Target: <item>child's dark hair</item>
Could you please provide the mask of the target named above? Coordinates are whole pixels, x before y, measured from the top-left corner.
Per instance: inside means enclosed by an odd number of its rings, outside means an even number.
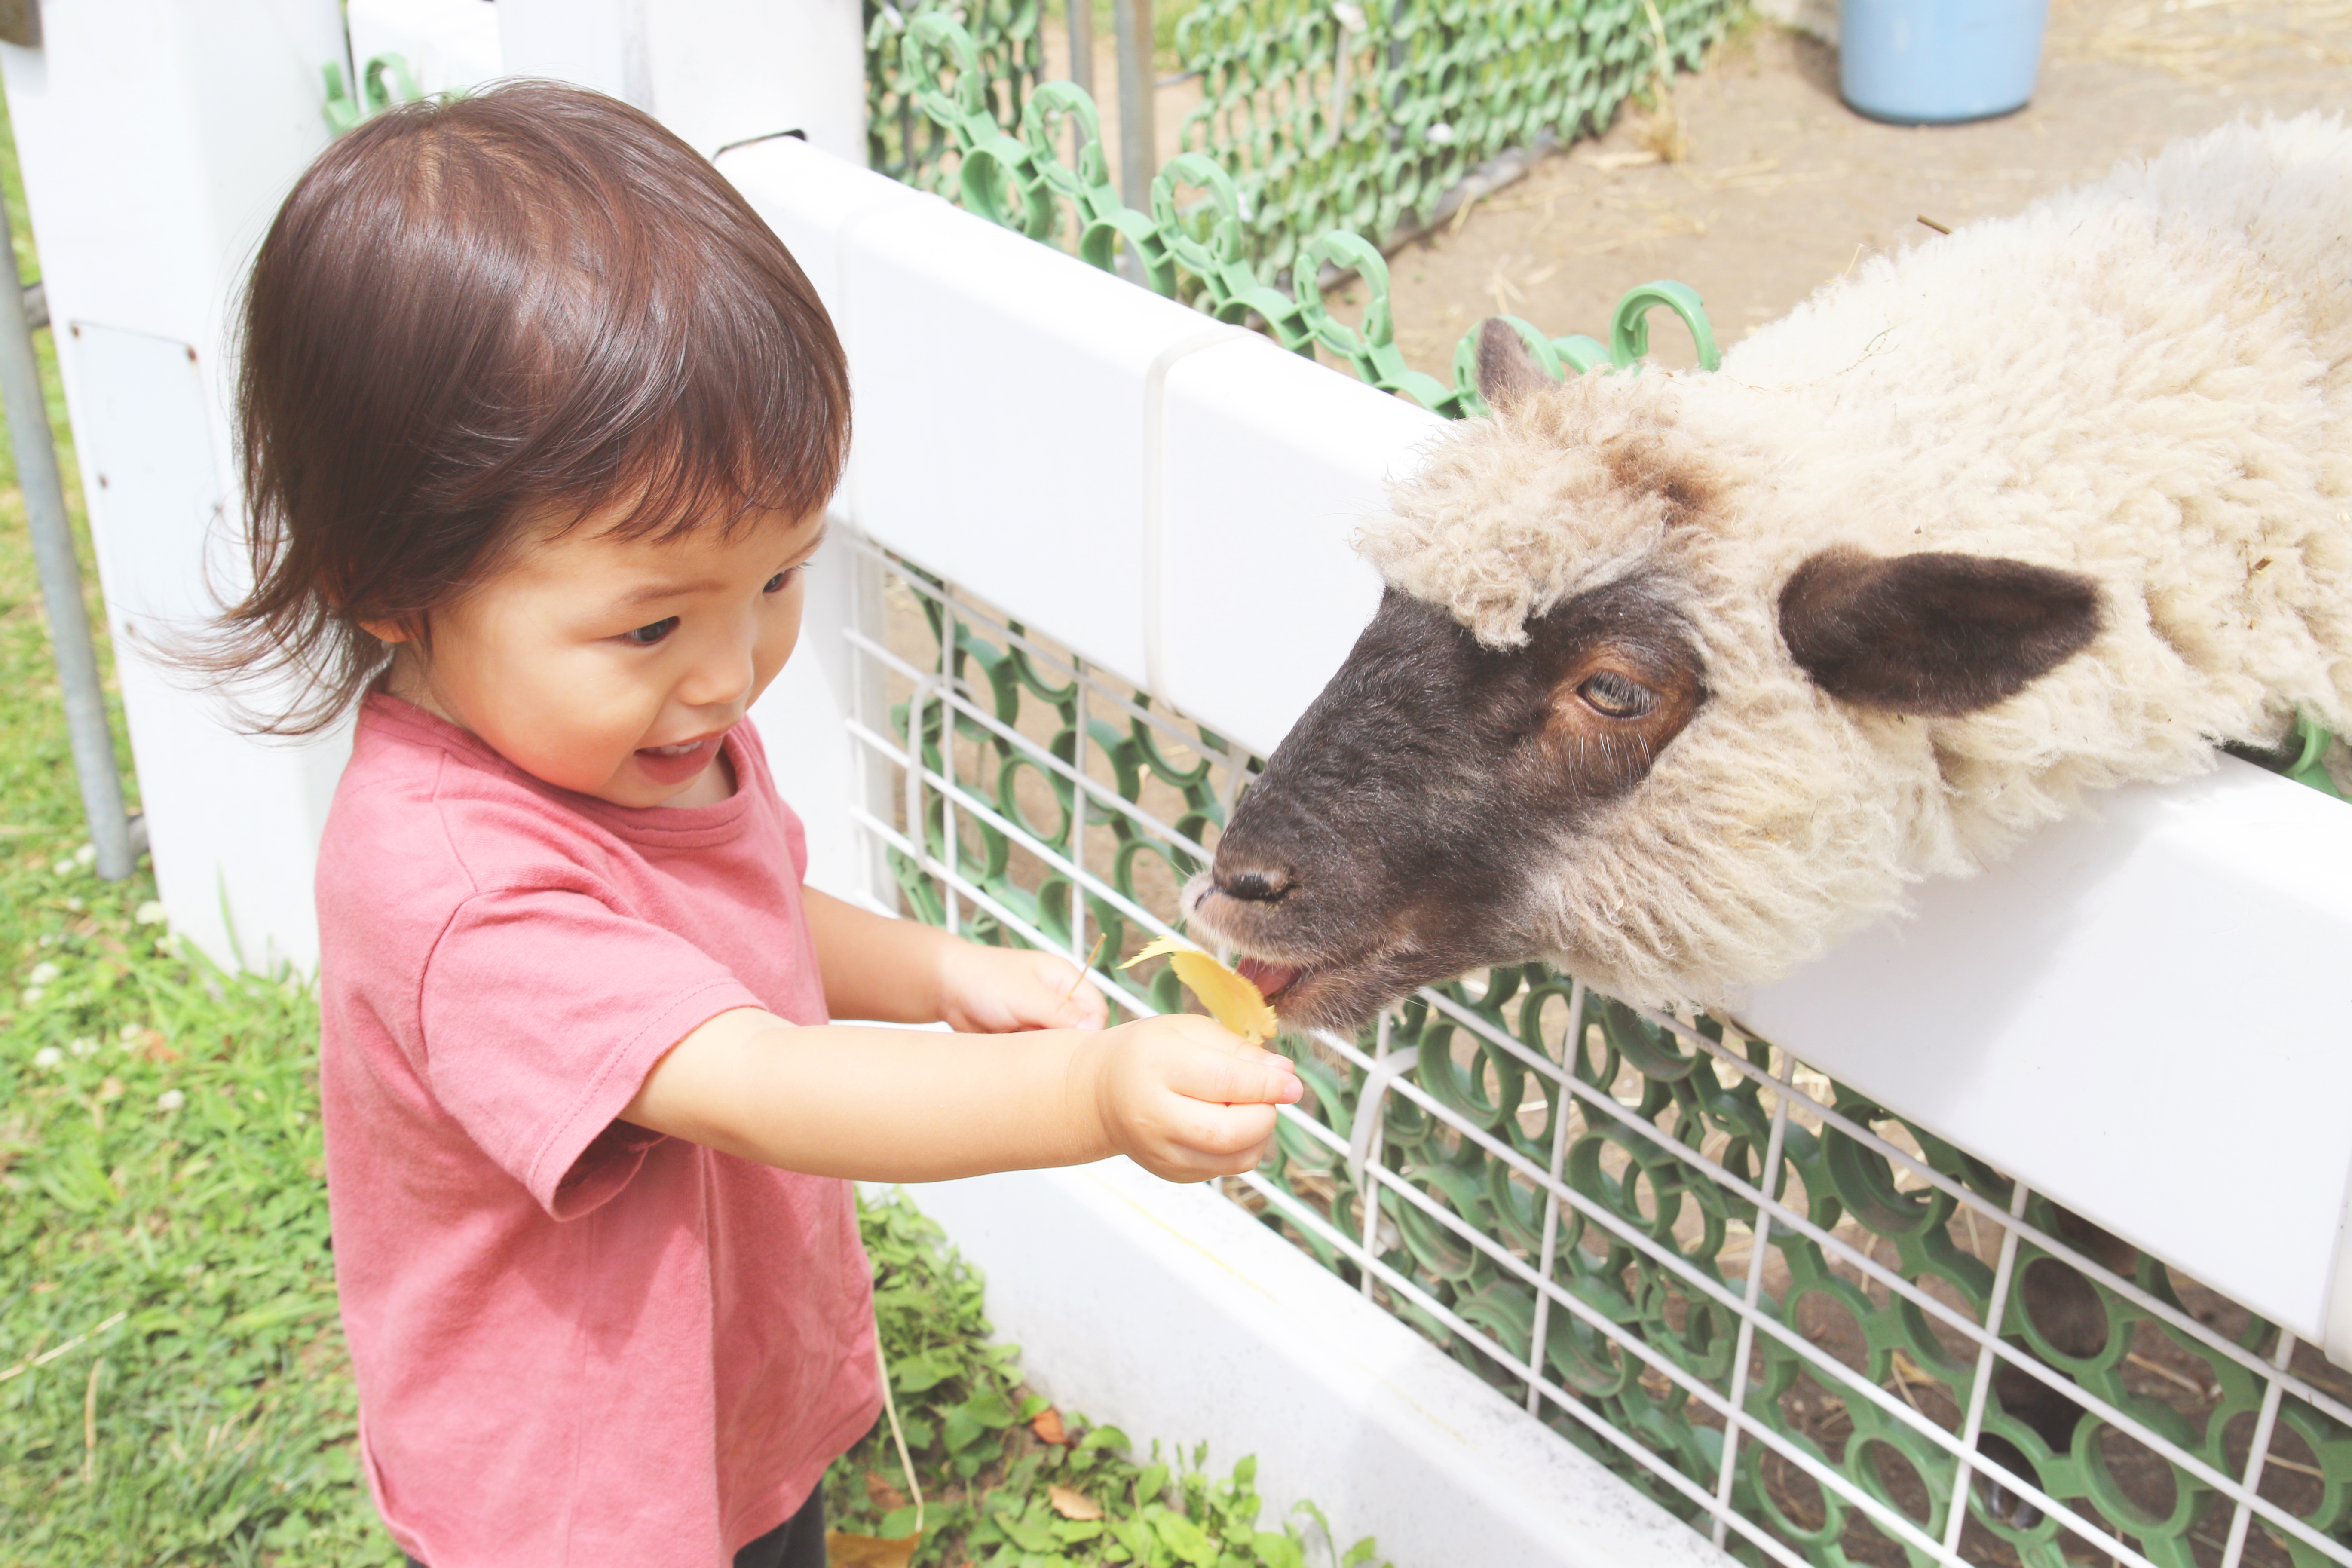
[[[709,163],[647,116],[612,98],[549,83],[515,83],[453,101],[415,103],[373,117],[329,148],[295,184],[259,249],[243,303],[239,418],[253,589],[225,613],[197,663],[240,682],[256,675],[283,707],[247,715],[258,731],[298,735],[326,728],[351,707],[391,655],[360,623],[398,622],[423,636],[426,616],[483,579],[525,512],[572,522],[617,498],[635,500],[617,532],[667,536],[772,510],[803,516],[835,488],[849,437],[848,375],[833,328],[807,279],[772,233]]]

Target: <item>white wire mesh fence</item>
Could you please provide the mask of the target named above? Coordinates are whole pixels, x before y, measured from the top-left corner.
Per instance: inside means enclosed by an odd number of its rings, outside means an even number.
[[[2352,1565],[2352,1377],[2251,1312],[1722,1020],[1633,1009],[1537,964],[1426,989],[1358,1038],[1286,1039],[1311,1093],[1284,1113],[1276,1154],[1227,1194],[1743,1561],[1790,1564],[2131,1564],[2135,1568]],[[860,544],[887,583],[881,616],[847,633],[868,706],[850,724],[866,784],[857,826],[888,858],[908,911],[981,938],[1100,957],[1094,977],[1118,1014],[1170,1010],[1184,1004],[1172,973],[1113,967],[1142,942],[1171,932],[1177,888],[1206,859],[1256,760],[918,568]],[[2261,1223],[2259,1184],[2245,1196],[2246,1223]]]

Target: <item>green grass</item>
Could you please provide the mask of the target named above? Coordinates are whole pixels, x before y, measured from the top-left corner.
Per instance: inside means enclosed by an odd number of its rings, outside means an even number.
[[[1078,1568],[1096,1563],[1135,1563],[1149,1568],[1304,1568],[1308,1562],[1346,1565],[1370,1562],[1376,1552],[1371,1539],[1337,1552],[1326,1520],[1309,1506],[1288,1521],[1263,1521],[1253,1458],[1244,1457],[1223,1476],[1208,1469],[1205,1447],[1163,1457],[1158,1444],[1139,1457],[1124,1432],[1090,1426],[1081,1414],[1057,1412],[1061,1441],[1047,1441],[1033,1422],[1048,1405],[1018,1384],[1018,1350],[992,1341],[982,1310],[981,1278],[957,1258],[936,1226],[899,1194],[861,1205],[862,1231],[876,1269],[877,1312],[903,1425],[929,1505],[917,1565],[976,1563],[984,1568]],[[827,1510],[835,1528],[898,1540],[915,1529],[916,1513],[885,1422],[833,1468],[827,1481]],[[1097,1519],[1066,1517],[1098,1510]]]
[[[369,1563],[397,1560],[359,1483],[352,1455],[353,1404],[335,1317],[314,1089],[316,1009],[306,991],[265,978],[220,975],[161,940],[151,876],[102,884],[75,853],[86,837],[14,468],[0,452],[0,1564],[46,1567],[266,1562]],[[0,139],[0,171],[23,277],[37,275],[12,144]],[[74,510],[80,511],[50,341],[39,341]],[[100,613],[85,536],[82,565],[93,621]]]

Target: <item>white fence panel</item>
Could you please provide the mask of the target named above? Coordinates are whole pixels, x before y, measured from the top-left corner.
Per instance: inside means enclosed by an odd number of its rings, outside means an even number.
[[[2352,1251],[2345,1242],[2352,1156],[2352,808],[2250,764],[2226,757],[2216,773],[2178,785],[2126,789],[2091,816],[2045,829],[1996,870],[1968,881],[1936,880],[1917,889],[1916,919],[1864,933],[1784,983],[1760,990],[1740,1012],[1743,1022],[1882,1103],[1914,1110],[1946,1136],[2307,1338],[2352,1366]]]
[[[310,883],[315,844],[349,741],[343,729],[302,745],[251,741],[226,729],[220,708],[142,650],[205,616],[207,545],[218,591],[234,597],[244,585],[226,344],[236,281],[287,187],[327,140],[322,64],[343,60],[344,38],[337,0],[129,0],[45,5],[43,47],[0,47],[0,60],[51,313],[160,891],[173,925],[223,963],[313,964],[317,947]]]

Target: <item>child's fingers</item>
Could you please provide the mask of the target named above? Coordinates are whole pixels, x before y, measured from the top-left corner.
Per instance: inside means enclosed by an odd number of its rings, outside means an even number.
[[[1218,1175],[1241,1173],[1256,1167],[1273,1140],[1277,1112],[1267,1104],[1195,1104],[1190,1107],[1173,1141],[1177,1146],[1164,1173],[1181,1173],[1176,1179],[1201,1180]]]
[[[1091,981],[1081,979],[1073,992],[1059,1000],[1054,1026],[1099,1030],[1108,1023],[1108,1008],[1104,998]]]
[[[1055,1002],[1042,1026],[1101,1029],[1108,1021],[1108,1005],[1092,982],[1074,963],[1056,955],[1041,952],[1033,955],[1039,982],[1049,988]]]
[[[1282,1055],[1245,1043],[1217,1029],[1221,1041],[1189,1051],[1170,1077],[1170,1087],[1188,1098],[1226,1105],[1275,1105],[1293,1103],[1300,1098],[1304,1089],[1290,1060]]]

